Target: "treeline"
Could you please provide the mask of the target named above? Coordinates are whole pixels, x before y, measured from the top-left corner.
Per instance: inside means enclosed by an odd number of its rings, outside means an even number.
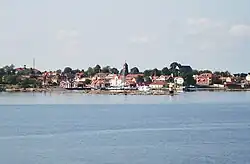
[[[21,71],[18,71],[16,70],[14,65],[13,64],[9,65],[8,67],[8,65],[1,68],[0,69],[0,84],[5,85],[17,85],[23,88],[35,87],[40,87],[42,86],[42,82],[37,80],[35,76],[35,73],[37,73],[41,74],[41,72],[34,72],[36,71],[31,68],[29,69],[25,69]],[[29,75],[28,78],[23,77],[22,75]]]
[[[125,74],[143,74],[145,77],[150,76],[154,76],[169,75],[173,74],[175,76],[183,76],[186,74],[199,75],[205,73],[212,73],[219,76],[232,76],[230,72],[228,71],[220,71],[222,72],[217,71],[213,72],[210,70],[193,70],[192,67],[188,66],[184,66],[179,63],[175,62],[173,62],[167,68],[167,66],[161,69],[156,68],[144,70],[145,71],[140,71],[138,67],[133,67],[130,69],[129,69],[127,64],[125,64]],[[63,71],[59,70],[56,71],[59,73],[64,73],[69,74],[67,73],[73,74],[80,73],[80,72],[84,73],[84,75],[88,77],[93,76],[98,73],[102,73],[121,74],[123,70],[124,69],[119,70],[116,68],[108,66],[101,67],[101,66],[97,64],[95,67],[90,67],[86,70],[82,69],[83,70],[77,69],[73,70],[72,68],[68,67],[64,68],[64,70]]]
[[[230,72],[226,71],[218,72],[220,71],[213,72],[209,70],[193,70],[191,66],[185,66],[177,62],[174,62],[167,66],[161,69],[155,68],[151,69],[147,69],[143,71],[140,71],[138,67],[132,67],[130,70],[127,63],[125,63],[124,68],[120,69],[120,70],[116,68],[108,66],[101,67],[98,63],[95,67],[90,67],[86,70],[82,69],[82,70],[77,69],[75,70],[69,67],[66,67],[63,71],[59,70],[56,72],[61,73],[70,74],[74,75],[74,74],[82,72],[84,77],[91,77],[98,73],[124,74],[123,73],[126,75],[129,74],[143,74],[143,79],[142,77],[138,77],[138,82],[144,82],[142,81],[150,82],[151,78],[148,77],[154,76],[169,75],[173,75],[173,77],[179,76],[184,78],[185,82],[190,85],[195,83],[195,79],[194,81],[193,75],[199,75],[205,73],[214,73],[215,75],[222,76],[232,76]]]
[[[95,67],[90,67],[86,70],[82,69],[73,69],[69,67],[64,67],[63,71],[59,69],[55,72],[59,75],[63,74],[72,79],[76,73],[81,73],[85,77],[91,77],[98,73],[124,74],[143,74],[143,78],[139,77],[138,81],[142,81],[142,79],[150,81],[149,77],[154,76],[169,75],[173,75],[174,77],[179,76],[183,77],[185,81],[189,84],[195,83],[193,75],[199,75],[203,73],[212,73],[219,76],[229,77],[233,75],[230,72],[226,71],[219,72],[219,71],[212,72],[211,70],[195,70],[191,68],[193,67],[183,65],[177,62],[174,62],[167,66],[161,69],[155,68],[141,71],[138,67],[133,67],[129,69],[127,62],[122,69],[118,69],[114,67],[108,66],[101,67],[98,63]],[[41,83],[36,80],[36,75],[40,75],[44,72],[38,72],[40,71],[30,68],[24,69],[20,71],[16,70],[14,65],[12,63],[11,65],[0,68],[0,84],[29,85],[41,85]],[[248,75],[245,73],[240,73],[238,74],[234,74],[234,76],[239,76],[243,77]],[[20,75],[29,75],[29,78],[24,78]]]

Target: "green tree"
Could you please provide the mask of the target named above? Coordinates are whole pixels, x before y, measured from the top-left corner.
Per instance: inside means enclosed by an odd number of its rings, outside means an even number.
[[[39,83],[35,80],[37,79],[33,79],[27,78],[23,80],[18,84],[23,88],[30,88],[34,87],[35,88],[39,86]]]
[[[76,70],[72,70],[71,73],[75,75],[76,74],[82,72],[78,69],[74,69]]]
[[[222,72],[222,76],[227,77],[231,77],[232,76],[230,72],[228,71],[224,71],[226,72]]]
[[[136,78],[136,82],[139,83],[143,83],[144,81],[144,80],[143,76],[137,76]]]
[[[5,68],[0,68],[0,76],[2,76],[6,75],[6,73],[4,69]]]
[[[15,66],[12,64],[8,67],[12,70],[14,70]]]
[[[156,68],[154,70],[153,68],[152,75],[153,76],[161,76],[161,71]]]
[[[144,79],[144,82],[149,83],[153,82],[151,81],[153,80],[149,77],[147,75]]]
[[[119,70],[116,68],[112,68],[110,71],[110,73],[115,74],[119,74]]]
[[[15,68],[14,70],[15,67],[12,63],[9,67],[9,65],[4,66],[3,68],[7,75],[14,75],[15,73]]]
[[[148,77],[152,75],[152,70],[145,70],[144,73],[144,77]]]
[[[139,74],[140,73],[138,68],[137,67],[133,67],[130,71],[131,74]]]
[[[91,80],[90,79],[86,79],[85,82],[86,86],[87,85],[91,84]]]
[[[182,65],[177,62],[174,62],[170,64],[170,70],[174,70],[178,68],[176,67],[180,67]]]
[[[180,74],[179,69],[181,66],[182,65],[176,62],[174,62],[170,64],[170,72],[175,76],[179,76],[179,72]],[[178,68],[177,69],[177,67],[178,67]]]
[[[64,67],[66,68],[64,69],[63,73],[68,74],[72,73],[72,68],[68,67]]]
[[[199,71],[197,70],[193,70],[193,75],[199,75]]]
[[[94,76],[95,74],[93,68],[89,67],[86,72],[87,76],[90,77]]]
[[[59,69],[57,71],[56,69],[56,73],[59,75],[63,72],[61,71],[63,70]]]
[[[30,75],[31,73],[31,69],[23,69],[25,70],[18,71],[18,73],[16,74],[21,75]]]
[[[162,70],[162,75],[171,75],[171,73],[168,68],[169,67],[164,67]]]
[[[193,78],[193,74],[191,73],[186,74],[183,78],[184,78],[184,85],[188,86],[191,85],[195,85],[196,83],[195,79]]]
[[[212,71],[208,70],[200,70],[198,73],[199,75],[205,73],[212,73]]]
[[[214,84],[223,84],[223,82],[220,78],[216,77],[214,77],[212,81],[213,81]]]
[[[95,75],[96,74],[101,72],[101,66],[97,64],[93,69]]]
[[[18,82],[18,76],[16,75],[7,75],[3,76],[3,81],[5,84],[16,85]]]
[[[111,66],[105,66],[107,67],[103,67],[101,71],[103,73],[110,73],[111,68],[109,67]]]

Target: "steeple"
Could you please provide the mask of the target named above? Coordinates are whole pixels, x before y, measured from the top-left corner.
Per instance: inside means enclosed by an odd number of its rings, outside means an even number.
[[[126,77],[128,73],[128,64],[126,63],[126,59],[125,62],[123,66],[122,73],[122,82],[125,86],[126,78]]]

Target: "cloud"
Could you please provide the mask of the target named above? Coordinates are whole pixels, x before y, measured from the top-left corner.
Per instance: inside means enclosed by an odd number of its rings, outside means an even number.
[[[57,39],[59,40],[70,39],[74,38],[79,37],[79,32],[75,30],[64,30],[62,29],[58,31],[57,34]]]
[[[246,37],[244,36],[250,37],[250,25],[245,25],[241,24],[243,25],[235,25],[230,28],[229,33],[230,35],[238,37]]]
[[[154,42],[156,40],[156,36],[141,35],[136,36],[130,37],[129,41],[132,43],[141,44],[146,44],[152,42]]]
[[[217,30],[221,30],[226,27],[225,26],[222,22],[219,22],[212,20],[208,18],[200,18],[198,19],[191,18],[187,19],[187,25],[188,35],[197,35],[209,33],[213,33],[219,31]]]
[[[148,43],[149,41],[149,37],[147,36],[134,36],[136,37],[132,37],[130,38],[130,42],[135,43],[140,43],[138,44],[143,43]]]
[[[200,51],[216,51],[224,49],[226,49],[231,46],[231,41],[227,38],[229,38],[228,31],[229,27],[223,22],[218,21],[207,18],[200,18],[196,19],[192,18],[188,18],[184,26],[185,30],[184,29],[185,35],[184,33],[185,37],[184,43],[191,49],[195,51],[197,50]]]
[[[196,19],[192,18],[188,18],[187,23],[190,25],[206,26],[210,24],[211,24],[211,20],[207,18],[202,18]]]

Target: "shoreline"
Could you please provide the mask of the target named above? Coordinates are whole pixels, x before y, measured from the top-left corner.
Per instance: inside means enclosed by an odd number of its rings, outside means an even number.
[[[168,90],[164,89],[160,90],[151,90],[147,92],[144,92],[136,90],[129,90],[125,91],[115,90],[112,91],[108,90],[79,90],[81,91],[75,90],[69,90],[62,88],[57,87],[53,88],[40,88],[14,89],[7,89],[1,92],[10,93],[55,93],[59,92],[66,93],[79,93],[93,95],[172,95],[170,94],[169,94]],[[250,89],[236,89],[218,88],[198,88],[198,89],[190,91],[176,91],[174,94],[174,95],[182,93],[197,92],[249,92],[250,90]]]

